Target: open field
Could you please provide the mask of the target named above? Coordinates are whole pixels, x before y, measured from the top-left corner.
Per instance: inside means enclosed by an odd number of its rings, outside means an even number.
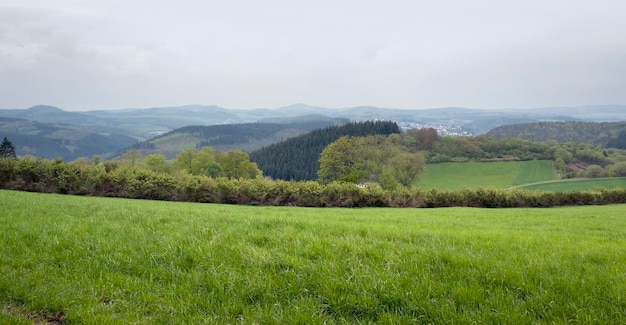
[[[481,187],[506,188],[511,186],[542,181],[555,180],[556,176],[552,168],[552,163],[549,161],[542,161],[536,160],[534,161],[492,162],[470,162],[456,163],[452,162],[446,163],[429,164],[424,174],[420,175],[415,186],[422,189],[428,189],[435,188],[439,190],[456,190],[463,187],[472,189]]]
[[[432,209],[362,209],[263,207],[161,202],[0,191],[0,323],[26,324],[60,320],[72,324],[234,323],[285,324],[358,323],[499,323],[510,324],[549,323],[613,324],[626,323],[626,218],[623,205],[535,209],[482,209],[460,208]]]
[[[520,186],[519,188],[530,190],[538,190],[550,192],[568,192],[583,191],[601,189],[626,188],[626,177],[614,178],[580,179],[571,179],[556,181],[543,182],[535,184],[531,184],[524,186]]]

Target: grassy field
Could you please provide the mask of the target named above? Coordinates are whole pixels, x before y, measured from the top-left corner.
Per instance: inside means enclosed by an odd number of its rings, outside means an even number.
[[[447,163],[429,164],[425,173],[419,176],[415,186],[422,189],[455,190],[465,187],[470,189],[482,187],[505,188],[512,186],[542,181],[555,180],[556,176],[552,168],[552,163],[549,161],[517,161],[513,162],[481,162]]]
[[[6,191],[0,193],[0,323],[29,324],[61,320],[70,324],[154,324],[173,323],[208,324],[241,323],[245,324],[422,323],[494,323],[513,324],[548,323],[603,324],[626,323],[626,218],[624,205],[536,209],[354,209],[233,206],[66,196]]]
[[[609,178],[587,179],[571,179],[558,181],[544,182],[538,184],[534,184],[518,187],[520,188],[530,190],[539,190],[553,192],[567,192],[582,191],[600,189],[626,188],[626,177],[619,178]]]

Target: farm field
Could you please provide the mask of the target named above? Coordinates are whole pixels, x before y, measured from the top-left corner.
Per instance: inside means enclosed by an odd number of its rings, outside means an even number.
[[[431,164],[427,165],[426,171],[420,176],[414,185],[418,188],[427,190],[434,188],[438,190],[456,190],[464,187],[470,189],[483,187],[506,188],[516,185],[557,179],[552,167],[551,161],[544,161],[537,160],[533,161],[491,162],[472,162],[454,163],[454,162]]]
[[[568,192],[583,191],[601,189],[626,188],[626,177],[615,178],[581,179],[574,179],[537,183],[539,184],[532,184],[524,186],[520,186],[519,188],[530,190],[538,190],[550,192]]]
[[[231,323],[288,324],[357,323],[561,323],[606,324],[626,323],[626,253],[626,224],[625,205],[593,206],[539,209],[475,209],[469,208],[413,209],[370,208],[366,209],[267,207],[165,202],[0,191],[0,323],[28,324],[61,321],[73,324]]]

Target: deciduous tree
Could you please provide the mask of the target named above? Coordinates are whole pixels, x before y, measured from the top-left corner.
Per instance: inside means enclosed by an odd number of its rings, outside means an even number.
[[[422,153],[413,154],[404,152],[398,154],[391,158],[389,162],[389,166],[394,170],[394,175],[397,181],[404,186],[408,187],[412,185],[413,182],[419,173],[424,170],[425,166],[425,159]]]
[[[591,178],[596,178],[602,176],[604,172],[604,170],[601,166],[597,165],[591,165],[589,166],[588,166],[585,172],[585,176]]]
[[[173,163],[176,169],[188,172],[188,173],[192,174],[194,161],[197,157],[198,153],[196,149],[191,148],[186,150],[185,150],[178,154],[174,159]]]
[[[334,181],[340,181],[356,183],[366,177],[368,173],[365,169],[365,161],[359,152],[359,138],[354,138],[343,136],[326,147],[322,152],[320,156],[320,168],[317,174],[321,183],[328,183]]]
[[[238,149],[234,149],[218,156],[218,162],[223,172],[224,176],[235,179],[243,178],[248,179],[256,178],[262,176],[262,171],[258,168],[256,163],[250,162],[248,154]]]
[[[432,149],[433,145],[438,139],[438,134],[435,128],[422,128],[415,131],[415,136],[416,142],[418,149],[423,150],[428,150]]]
[[[142,160],[144,164],[145,164],[152,170],[158,172],[167,172],[168,170],[168,163],[167,163],[165,155],[161,153],[157,153],[159,154],[151,154],[147,156]]]

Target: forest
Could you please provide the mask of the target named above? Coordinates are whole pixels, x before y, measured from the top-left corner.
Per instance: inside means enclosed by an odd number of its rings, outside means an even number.
[[[608,148],[613,148],[626,149],[626,122],[593,122],[571,121],[563,122],[541,122],[514,124],[497,127],[488,132],[486,135],[497,139],[510,138],[517,138],[538,141],[551,141],[581,143],[588,143]]]
[[[382,121],[367,121],[365,122],[354,122],[339,126],[332,126],[324,128],[274,144],[250,153],[250,159],[258,164],[264,175],[274,179],[293,180],[297,181],[317,179],[320,155],[326,146],[344,136],[362,136],[379,134],[384,135],[397,134],[401,132],[396,122]]]

